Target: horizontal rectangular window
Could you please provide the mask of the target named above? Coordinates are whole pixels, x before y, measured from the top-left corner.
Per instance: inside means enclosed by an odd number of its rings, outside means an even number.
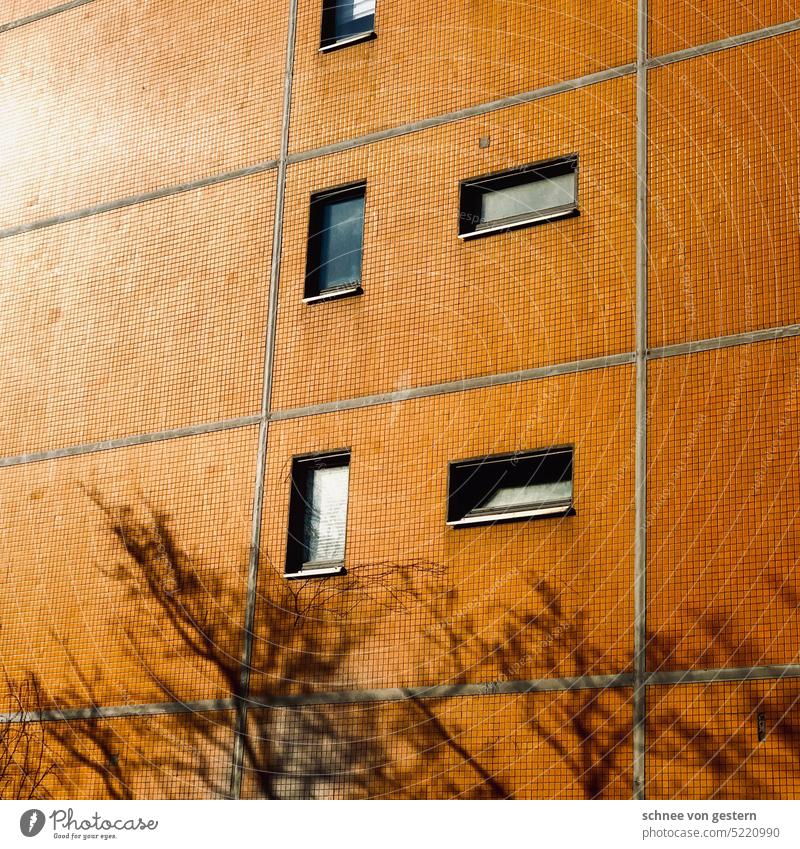
[[[361,278],[365,199],[365,182],[316,194],[311,199],[305,285],[305,301],[312,302],[361,293]]]
[[[375,0],[323,0],[322,31],[320,49],[324,52],[365,40],[374,36],[375,10]]]
[[[572,480],[573,452],[572,447],[559,447],[526,452],[485,457],[451,463],[449,469],[448,509],[447,521],[450,526],[474,525],[533,518],[570,515],[574,513]]]
[[[286,577],[309,577],[336,574],[344,571],[344,562],[349,480],[349,464],[350,456],[348,452],[338,452],[330,454],[293,459],[286,571]]]
[[[543,222],[577,214],[577,156],[568,156],[480,178],[464,181],[461,185],[459,237],[469,238]]]

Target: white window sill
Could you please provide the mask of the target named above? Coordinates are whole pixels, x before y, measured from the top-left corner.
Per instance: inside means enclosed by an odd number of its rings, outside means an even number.
[[[563,209],[549,210],[542,214],[519,220],[499,222],[495,225],[489,226],[463,233],[458,233],[458,238],[465,241],[475,238],[505,232],[535,224],[544,223],[564,218],[577,216],[579,212],[577,207],[571,206]]]
[[[362,285],[358,284],[352,286],[342,287],[323,292],[318,295],[311,296],[303,298],[303,303],[308,304],[315,304],[363,294],[363,290]]]
[[[456,520],[447,522],[448,526],[457,528],[474,525],[485,524],[533,518],[562,517],[574,514],[574,507],[571,505],[554,506],[501,513],[469,516]]]
[[[322,46],[319,48],[319,52],[325,54],[352,45],[370,40],[376,38],[376,32],[373,30],[361,32]]]
[[[331,564],[329,565],[305,568],[296,572],[284,573],[283,577],[287,579],[300,579],[329,576],[343,574],[346,572],[344,564]]]

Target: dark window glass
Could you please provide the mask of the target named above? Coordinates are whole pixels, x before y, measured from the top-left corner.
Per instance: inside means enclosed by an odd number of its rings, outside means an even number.
[[[314,195],[311,202],[305,294],[306,298],[329,294],[353,293],[360,291],[364,218],[365,188],[364,183],[344,189]]]
[[[375,0],[324,0],[321,47],[325,48],[355,39],[360,36],[370,34],[374,31],[375,13]]]
[[[577,214],[577,158],[572,156],[520,168],[494,175],[465,181],[461,185],[459,236],[465,238],[520,227]]]
[[[451,463],[449,470],[448,523],[456,526],[541,517],[570,515],[573,511],[572,472],[573,451],[570,446],[486,457]]]

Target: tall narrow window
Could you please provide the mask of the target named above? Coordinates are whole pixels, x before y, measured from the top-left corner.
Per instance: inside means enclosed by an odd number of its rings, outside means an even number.
[[[461,186],[459,237],[465,239],[539,223],[578,214],[577,189],[577,156],[569,156],[516,169],[485,177],[464,181]]]
[[[343,572],[348,498],[350,456],[347,451],[311,457],[295,458],[292,468],[292,489],[290,507],[286,570],[286,576],[294,578],[330,575]]]
[[[312,195],[310,214],[306,271],[305,302],[323,301],[362,293],[361,277],[365,198],[365,183],[361,183]]]
[[[374,37],[375,9],[375,0],[323,0],[323,15],[322,20],[321,51],[325,52]]]
[[[572,482],[573,452],[572,447],[560,447],[527,452],[478,458],[450,463],[447,523],[454,527],[542,517],[564,516],[573,514]]]

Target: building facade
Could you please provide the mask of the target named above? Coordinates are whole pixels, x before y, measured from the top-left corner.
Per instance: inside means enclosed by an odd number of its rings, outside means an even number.
[[[4,0],[0,14],[0,253],[3,426],[0,432],[0,535],[5,573],[0,605],[0,651],[6,676],[2,731],[15,754],[2,765],[2,795],[63,797],[422,798],[795,798],[800,792],[800,632],[798,555],[800,333],[798,207],[800,5],[792,0],[673,0],[356,2],[333,8],[322,0],[216,1]],[[485,483],[489,463],[513,476],[532,470],[517,488]],[[570,458],[556,476],[540,478],[557,448]]]

